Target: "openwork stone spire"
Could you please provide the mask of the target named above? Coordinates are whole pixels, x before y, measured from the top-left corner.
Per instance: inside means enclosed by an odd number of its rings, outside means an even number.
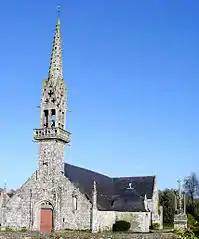
[[[48,79],[50,81],[52,81],[52,83],[56,83],[58,80],[62,80],[63,76],[62,67],[62,46],[61,41],[60,24],[60,20],[59,9],[58,11],[58,19],[56,27],[56,29],[54,37],[52,50],[51,59],[49,70]]]
[[[67,99],[67,93],[66,86],[65,82],[63,78],[62,67],[62,48],[61,44],[60,23],[60,16],[58,16],[58,21],[56,26],[56,30],[54,38],[53,45],[51,60],[49,71],[48,78],[43,81],[42,94],[40,106],[40,129],[34,129],[34,139],[39,141],[45,139],[51,140],[56,138],[58,140],[62,140],[66,144],[70,142],[69,138],[70,132],[65,131],[66,121]]]

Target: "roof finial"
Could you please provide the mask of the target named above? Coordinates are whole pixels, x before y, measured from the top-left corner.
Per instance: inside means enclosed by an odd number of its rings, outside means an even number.
[[[93,192],[96,193],[96,181],[94,179],[93,184]]]

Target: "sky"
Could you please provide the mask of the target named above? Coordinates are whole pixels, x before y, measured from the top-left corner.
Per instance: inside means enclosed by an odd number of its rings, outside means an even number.
[[[38,145],[33,140],[33,129],[39,127],[40,113],[36,106],[40,104],[42,81],[47,77],[53,38],[57,17],[56,5],[61,4],[61,30],[63,46],[63,60],[64,76],[68,91],[68,106],[71,111],[67,115],[66,127],[72,134],[71,147],[66,147],[65,154],[65,162],[90,169],[113,177],[124,176],[135,176],[156,175],[160,189],[177,187],[177,180],[197,171],[199,167],[199,33],[199,2],[195,0],[169,0],[165,1],[153,0],[54,0],[36,0],[32,1],[18,0],[1,1],[0,15],[1,29],[0,44],[1,48],[0,67],[1,71],[0,75],[1,89],[0,100],[1,104],[0,173],[0,188],[7,180],[7,187],[17,189],[26,181],[37,168]]]

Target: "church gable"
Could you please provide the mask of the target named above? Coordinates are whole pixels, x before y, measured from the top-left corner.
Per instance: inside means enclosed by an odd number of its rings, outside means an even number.
[[[52,216],[59,227],[75,229],[90,229],[90,219],[91,203],[85,195],[81,193],[79,189],[70,181],[65,177],[61,174],[59,180],[52,182],[47,182],[41,178],[37,177],[37,173],[34,173],[31,178],[26,181],[22,186],[7,202],[3,207],[4,211],[4,218],[1,218],[1,212],[0,215],[0,224],[3,219],[3,224],[9,227],[14,229],[21,228],[32,228],[32,230],[40,230],[40,217],[41,209],[47,206],[52,210]],[[55,219],[55,210],[60,215]]]

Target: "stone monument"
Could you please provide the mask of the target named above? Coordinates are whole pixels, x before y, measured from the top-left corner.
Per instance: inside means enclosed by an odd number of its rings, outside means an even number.
[[[181,184],[181,180],[176,181],[178,182],[179,188],[175,195],[175,207],[174,224],[174,229],[186,229],[187,227],[187,223],[186,206],[186,202],[185,193],[182,192]]]

